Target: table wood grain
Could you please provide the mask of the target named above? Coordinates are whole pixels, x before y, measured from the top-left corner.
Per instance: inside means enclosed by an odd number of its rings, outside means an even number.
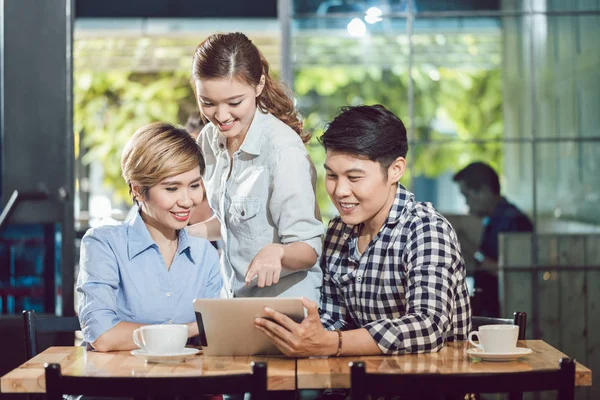
[[[2,377],[0,389],[4,393],[45,393],[44,363],[61,363],[64,375],[83,376],[137,376],[141,377],[154,376],[194,376],[243,373],[250,371],[250,361],[264,361],[268,363],[268,390],[292,390],[296,388],[303,389],[349,388],[350,380],[348,362],[357,360],[364,361],[369,372],[390,373],[410,372],[437,373],[445,374],[460,373],[474,374],[496,372],[512,372],[557,369],[559,360],[564,354],[541,340],[519,341],[519,347],[528,347],[534,351],[531,355],[509,362],[491,362],[469,359],[465,351],[471,346],[465,342],[447,343],[441,351],[434,353],[413,355],[324,358],[294,359],[283,357],[260,357],[256,356],[242,357],[208,357],[201,355],[195,356],[181,364],[146,364],[144,360],[133,356],[126,352],[100,353],[73,346],[61,347],[51,347]],[[579,363],[576,366],[576,386],[592,386],[592,371]]]
[[[390,356],[339,357],[299,359],[297,363],[297,381],[298,389],[317,389],[350,388],[350,370],[347,364],[352,361],[365,361],[367,372],[390,373],[438,373],[443,374],[464,373],[468,374],[514,372],[539,370],[558,369],[559,358],[566,357],[563,353],[541,340],[519,341],[519,347],[526,347],[533,350],[532,354],[514,361],[504,362],[493,362],[470,359],[466,353],[467,348],[473,347],[466,342],[455,342],[447,343],[438,353]],[[592,386],[592,371],[581,364],[576,363],[576,386]]]
[[[169,377],[219,375],[246,373],[251,372],[250,361],[263,361],[267,363],[268,383],[268,390],[295,390],[295,378],[296,360],[292,358],[272,356],[264,356],[210,357],[198,354],[179,364],[148,364],[142,359],[131,355],[129,351],[109,352],[105,353],[89,351],[82,347],[74,346],[63,346],[59,347],[51,347],[2,377],[0,388],[2,393],[45,393],[44,363],[60,363],[64,375],[81,376],[108,376],[112,377],[127,376],[152,377],[165,376]]]

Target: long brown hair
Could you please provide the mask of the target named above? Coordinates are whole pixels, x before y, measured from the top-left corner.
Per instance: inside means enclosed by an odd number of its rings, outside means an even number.
[[[231,78],[235,77],[253,87],[259,85],[262,75],[265,79],[265,84],[261,94],[257,97],[257,105],[261,111],[271,113],[293,129],[305,142],[310,141],[310,135],[303,132],[303,123],[300,119],[291,98],[282,84],[272,78],[269,74],[269,66],[267,60],[253,43],[241,32],[221,34],[213,34],[199,44],[194,53],[191,80],[192,86],[195,92],[195,82],[199,80]]]

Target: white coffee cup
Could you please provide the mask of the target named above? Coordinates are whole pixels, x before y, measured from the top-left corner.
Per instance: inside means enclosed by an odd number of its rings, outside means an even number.
[[[163,325],[147,325],[133,331],[133,341],[141,349],[151,354],[170,354],[181,353],[185,347],[188,336],[188,326],[181,324],[168,324]]]
[[[519,331],[519,326],[515,325],[483,325],[478,328],[478,331],[471,332],[468,337],[469,342],[473,345],[487,353],[510,353],[516,351]],[[478,337],[480,343],[475,343],[473,340],[474,335]]]

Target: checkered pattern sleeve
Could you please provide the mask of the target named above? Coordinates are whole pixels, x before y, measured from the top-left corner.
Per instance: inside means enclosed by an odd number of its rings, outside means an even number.
[[[445,219],[430,215],[416,215],[409,227],[402,259],[405,275],[406,312],[399,318],[382,319],[369,323],[364,326],[378,344],[384,354],[415,353],[434,352],[440,350],[446,339],[445,334],[449,329],[453,316],[457,312],[469,313],[468,309],[456,308],[454,302],[459,285],[457,281],[464,273],[464,265],[454,230]],[[458,318],[470,320],[469,314]]]
[[[323,271],[323,280],[321,290],[321,306],[320,310],[321,321],[325,329],[332,330],[338,329],[343,330],[347,327],[346,316],[347,312],[345,302],[343,296],[335,286],[332,280],[328,266],[331,261],[331,256],[334,252],[333,249],[340,244],[342,225],[338,219],[334,218],[330,222],[326,236],[321,261],[321,267]]]

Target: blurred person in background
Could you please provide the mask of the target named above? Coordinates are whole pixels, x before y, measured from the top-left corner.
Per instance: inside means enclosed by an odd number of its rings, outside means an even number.
[[[500,311],[497,268],[498,270],[498,235],[503,232],[533,232],[533,225],[528,217],[514,205],[501,195],[501,189],[498,175],[490,165],[482,162],[473,162],[454,175],[453,179],[459,186],[469,208],[469,213],[482,219],[483,230],[480,241],[477,246],[470,243],[461,243],[466,257],[474,258],[476,267],[474,275],[475,285],[475,291],[472,303],[473,315],[496,317],[500,317]]]
[[[200,112],[194,112],[189,115],[187,120],[185,124],[185,127],[189,134],[197,141],[200,132],[205,125],[205,124],[202,120]]]
[[[208,220],[188,227],[190,234],[214,240],[222,239],[225,245],[221,258],[221,269],[224,276],[225,297],[307,297],[318,303],[322,277],[318,261],[321,251],[321,237],[324,230],[315,196],[316,171],[304,144],[311,138],[302,131],[303,125],[285,88],[270,76],[268,63],[256,46],[242,33],[212,34],[198,46],[194,54],[191,81],[200,111],[208,123],[198,138],[207,163],[204,181],[209,203],[215,215]]]

